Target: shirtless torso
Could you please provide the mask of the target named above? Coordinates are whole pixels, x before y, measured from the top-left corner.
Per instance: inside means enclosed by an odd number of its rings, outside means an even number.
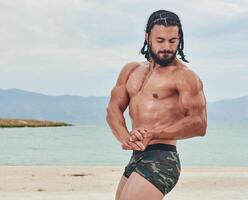
[[[152,129],[161,125],[165,126],[169,126],[184,117],[184,112],[180,106],[178,99],[178,92],[176,86],[176,71],[186,67],[176,64],[179,66],[173,66],[166,68],[157,68],[150,70],[148,62],[144,62],[139,65],[132,72],[129,76],[128,80],[126,84],[126,88],[129,95],[130,100],[129,105],[129,114],[132,120],[132,129],[138,128],[140,127],[148,129]],[[150,140],[149,144],[160,143],[172,144],[176,145],[176,140],[155,139],[151,141]]]
[[[163,129],[170,127],[175,130],[174,134],[175,138],[170,139],[162,138],[154,138],[147,144],[163,143],[176,145],[176,136],[182,134],[176,132],[177,126],[180,132],[185,126],[185,138],[194,136],[189,134],[195,134],[197,137],[197,129],[197,123],[191,125],[190,123],[194,121],[194,115],[202,122],[205,123],[204,129],[206,129],[206,122],[207,118],[206,113],[206,103],[202,83],[196,74],[190,70],[177,59],[175,59],[172,65],[165,67],[151,67],[154,66],[151,62],[133,63],[127,64],[122,70],[117,81],[116,85],[112,90],[110,102],[108,108],[108,122],[113,132],[119,141],[122,142],[129,132],[126,127],[125,120],[123,117],[123,113],[129,105],[129,112],[132,122],[132,129],[141,128],[151,130],[157,129],[159,127],[163,127]],[[185,117],[189,116],[187,121]]]

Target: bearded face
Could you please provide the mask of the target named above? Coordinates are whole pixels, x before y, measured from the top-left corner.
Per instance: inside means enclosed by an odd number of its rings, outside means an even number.
[[[154,62],[158,64],[162,67],[164,67],[172,63],[176,57],[177,52],[179,45],[179,30],[177,26],[171,26],[155,25],[151,31],[151,32],[150,36],[146,35],[146,38],[148,42],[148,49],[151,57],[154,61]]]
[[[177,50],[175,51],[171,51],[167,50],[159,51],[156,53],[152,46],[153,45],[149,45],[149,52],[151,57],[154,61],[156,63],[162,67],[165,67],[173,62],[176,56],[177,52]]]

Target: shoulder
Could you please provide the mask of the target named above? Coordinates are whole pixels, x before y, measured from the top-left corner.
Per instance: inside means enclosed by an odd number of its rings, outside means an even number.
[[[138,67],[142,64],[138,62],[131,62],[126,64],[122,67],[122,68],[119,75],[117,82],[120,84],[125,83],[129,77],[132,72]]]
[[[177,69],[175,73],[177,86],[180,89],[190,89],[192,91],[198,91],[203,89],[203,84],[199,76],[192,70],[187,67],[188,66],[183,65]]]
[[[176,76],[178,76],[182,79],[187,80],[200,80],[199,76],[192,70],[190,69],[186,66],[183,66],[179,68],[176,71]]]
[[[121,72],[122,73],[129,73],[141,65],[141,63],[137,62],[130,62],[126,64],[122,67]]]

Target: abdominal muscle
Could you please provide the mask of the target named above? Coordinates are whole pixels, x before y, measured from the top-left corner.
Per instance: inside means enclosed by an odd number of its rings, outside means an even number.
[[[183,114],[180,111],[178,107],[177,102],[175,98],[171,98],[163,100],[154,100],[146,98],[140,96],[140,98],[138,96],[131,98],[129,105],[129,112],[132,122],[132,129],[139,128],[143,128],[149,130],[151,130],[159,127],[162,126],[166,129],[166,127],[168,127],[172,125],[179,120],[183,118]],[[177,140],[159,139],[154,139],[149,142],[149,144],[155,144],[159,143],[166,144],[176,145]]]

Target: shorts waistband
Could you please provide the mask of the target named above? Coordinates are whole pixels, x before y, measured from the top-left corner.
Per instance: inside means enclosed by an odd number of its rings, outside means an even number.
[[[177,152],[177,149],[175,145],[167,144],[150,144],[152,145],[148,145],[147,148],[142,152],[154,150],[159,150],[170,151]],[[139,151],[137,152],[141,152],[143,151]],[[136,152],[138,151],[133,151]]]

